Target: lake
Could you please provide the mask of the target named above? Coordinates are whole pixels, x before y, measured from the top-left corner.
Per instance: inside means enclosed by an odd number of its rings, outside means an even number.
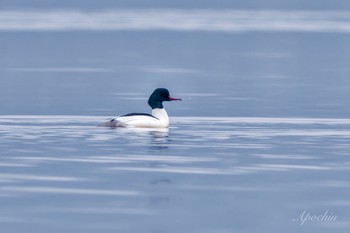
[[[2,205],[1,226],[3,232],[63,232],[236,232],[256,232],[267,231],[274,232],[347,231],[349,215],[348,206],[349,183],[348,179],[349,163],[347,159],[349,152],[350,120],[335,119],[289,118],[173,117],[170,130],[111,129],[95,126],[106,119],[102,117],[82,116],[6,116],[0,118],[1,159],[0,163],[1,201]],[[301,216],[305,210],[316,216],[326,214],[330,220],[317,221]],[[337,219],[330,219],[332,215]]]
[[[168,233],[187,232],[191,233],[276,232],[347,232],[350,226],[349,196],[350,152],[350,119],[349,18],[346,9],[305,9],[239,10],[235,9],[193,10],[150,9],[116,10],[101,11],[91,6],[78,11],[64,8],[47,10],[45,5],[28,11],[11,7],[0,10],[0,231],[8,233],[35,232],[127,232]],[[171,123],[169,130],[131,129],[97,127],[111,117],[133,112],[150,112],[146,99],[156,87],[167,87],[172,95],[184,100],[165,104]]]

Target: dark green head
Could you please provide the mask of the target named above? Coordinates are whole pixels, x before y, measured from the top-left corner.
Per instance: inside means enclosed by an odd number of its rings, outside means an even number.
[[[148,102],[149,106],[153,109],[158,108],[163,108],[163,101],[171,101],[176,100],[180,100],[182,99],[172,98],[170,95],[168,90],[164,88],[156,88],[149,98]]]

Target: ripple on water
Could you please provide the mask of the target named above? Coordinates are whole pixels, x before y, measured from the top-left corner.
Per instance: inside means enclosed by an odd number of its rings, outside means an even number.
[[[58,221],[64,225],[74,222],[68,230],[80,229],[83,224],[104,215],[102,222],[111,229],[121,229],[126,232],[131,232],[130,221],[140,221],[139,216],[147,217],[146,222],[157,222],[161,215],[165,225],[172,224],[174,218],[182,220],[199,218],[203,222],[210,218],[211,213],[225,213],[225,216],[233,216],[243,221],[236,212],[244,213],[248,210],[253,210],[255,206],[278,213],[285,219],[291,219],[301,213],[305,209],[320,206],[343,214],[345,218],[350,214],[340,211],[350,189],[346,178],[350,170],[349,156],[350,120],[344,119],[264,118],[174,117],[169,130],[129,129],[114,129],[97,127],[106,117],[74,116],[0,116],[0,176],[2,209],[7,215],[0,215],[0,222],[9,224],[13,223],[51,225]],[[248,212],[268,220],[266,213]],[[333,192],[329,189],[341,189],[343,192]],[[27,223],[20,219],[31,219]],[[104,229],[96,225],[95,229]]]

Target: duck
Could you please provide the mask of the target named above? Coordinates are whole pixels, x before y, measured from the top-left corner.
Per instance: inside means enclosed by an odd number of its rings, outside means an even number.
[[[131,113],[127,114],[111,119],[102,126],[116,128],[114,127],[135,128],[169,128],[169,117],[163,105],[163,102],[174,101],[180,101],[183,99],[171,97],[169,91],[165,88],[156,88],[150,96],[148,100],[148,105],[152,108],[151,114],[145,113]]]

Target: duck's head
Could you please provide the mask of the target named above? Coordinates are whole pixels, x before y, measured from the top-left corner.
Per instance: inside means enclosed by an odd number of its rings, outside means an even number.
[[[149,98],[148,102],[149,106],[153,109],[158,108],[163,108],[163,101],[167,101],[182,100],[180,99],[171,97],[168,90],[165,88],[156,88]]]

